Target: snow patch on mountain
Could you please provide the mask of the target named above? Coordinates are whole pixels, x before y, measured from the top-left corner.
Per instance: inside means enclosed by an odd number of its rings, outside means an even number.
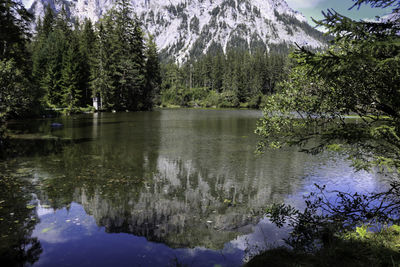
[[[162,54],[173,58],[178,62],[185,62],[189,57],[201,55],[212,49],[219,49],[225,51],[231,47],[239,47],[251,50],[256,47],[263,46],[268,49],[271,45],[286,44],[295,44],[309,46],[315,48],[324,46],[324,43],[311,28],[302,14],[290,8],[284,0],[167,0],[132,0],[131,3],[134,11],[143,24],[143,28],[155,37],[156,43]],[[116,0],[34,0],[30,10],[38,17],[43,17],[46,4],[58,12],[64,4],[70,16],[80,19],[89,18],[93,21],[97,21],[110,9],[115,5]]]

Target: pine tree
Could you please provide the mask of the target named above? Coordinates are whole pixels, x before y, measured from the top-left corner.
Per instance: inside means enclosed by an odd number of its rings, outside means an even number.
[[[133,22],[134,24],[133,41],[131,49],[132,49],[131,62],[133,69],[132,68],[131,78],[132,82],[130,92],[130,108],[134,110],[141,110],[146,109],[145,105],[147,95],[149,95],[145,92],[146,88],[146,80],[145,57],[145,52],[144,37],[142,29],[140,24],[137,18],[134,18]]]
[[[110,84],[107,77],[111,76],[112,86],[108,86],[110,90],[108,97],[109,102],[108,106],[112,106],[115,110],[138,110],[146,108],[142,99],[146,97],[145,90],[146,85],[144,48],[143,34],[139,22],[134,16],[131,6],[127,0],[119,1],[117,8],[108,12],[104,19],[103,36],[105,39],[101,44],[110,44],[110,49],[102,51],[108,53],[108,71],[103,73],[105,76],[93,83],[92,86],[98,82]]]
[[[220,93],[221,93],[222,89],[223,78],[224,66],[224,56],[223,52],[218,52],[213,58],[212,68],[211,72],[212,86],[212,90],[214,90]]]
[[[325,27],[334,38],[329,48],[320,52],[310,51],[304,47],[295,51],[293,56],[297,64],[292,69],[288,80],[281,85],[282,91],[268,98],[264,115],[256,131],[263,139],[260,144],[260,151],[267,145],[273,148],[280,148],[286,146],[298,146],[302,151],[315,154],[327,151],[339,153],[349,159],[356,170],[370,170],[379,171],[388,183],[388,190],[364,194],[325,190],[325,186],[317,186],[317,191],[310,194],[305,204],[306,209],[299,210],[288,205],[274,205],[268,212],[268,216],[277,226],[283,226],[282,221],[290,225],[292,230],[286,243],[293,247],[296,255],[319,255],[308,260],[330,257],[334,259],[346,255],[349,260],[342,261],[350,265],[369,265],[372,261],[381,266],[399,264],[399,260],[394,257],[381,257],[381,250],[395,251],[386,244],[392,242],[394,247],[398,246],[399,240],[387,242],[391,237],[384,231],[371,233],[371,238],[362,238],[362,247],[372,247],[365,261],[360,260],[360,250],[348,245],[360,240],[354,229],[360,225],[379,228],[386,225],[395,225],[399,223],[400,197],[399,169],[400,163],[400,2],[396,0],[354,0],[356,7],[366,3],[374,7],[393,7],[393,12],[390,16],[372,21],[355,21],[331,10],[324,13],[324,19],[316,23]],[[292,265],[286,260],[292,255],[285,252],[285,263]],[[272,253],[263,253],[263,259],[267,260]],[[334,191],[336,199],[327,196]],[[349,119],[349,115],[356,116],[357,120]],[[383,241],[378,245],[374,242],[379,239]]]
[[[64,34],[59,28],[50,33],[44,44],[43,52],[46,56],[43,76],[40,83],[42,88],[45,93],[45,103],[52,107],[61,107],[62,105],[63,92],[62,91],[62,79],[63,57],[67,49],[67,40]]]
[[[90,85],[92,92],[92,96],[100,99],[103,109],[110,110],[114,108],[115,98],[115,87],[112,72],[113,65],[111,62],[114,58],[111,57],[112,51],[112,47],[111,40],[108,33],[111,29],[110,20],[104,20],[98,25],[97,38],[94,49],[93,66],[91,69],[91,80]]]
[[[80,105],[81,101],[81,95],[82,91],[81,89],[82,63],[82,57],[79,48],[79,42],[76,35],[72,35],[68,45],[68,49],[64,53],[63,57],[61,78],[62,100],[62,106],[66,107],[68,113],[76,111]]]
[[[161,79],[160,67],[157,49],[153,36],[150,35],[147,41],[146,58],[146,66],[145,64],[146,72],[146,85],[144,93],[143,100],[144,106],[143,104],[144,109],[151,109],[153,105],[153,99],[155,95],[160,93]]]
[[[54,30],[58,30],[62,32],[67,39],[71,37],[70,36],[72,32],[72,25],[69,18],[64,4],[63,4],[61,9],[59,13],[57,15],[55,19],[55,21]]]
[[[304,48],[297,50],[293,55],[298,64],[292,71],[289,80],[282,85],[283,91],[268,99],[268,112],[281,111],[276,114],[288,114],[288,116],[270,116],[269,112],[263,119],[263,126],[258,128],[259,134],[265,137],[265,142],[274,146],[293,145],[305,145],[307,140],[321,140],[318,144],[308,151],[319,152],[325,149],[336,148],[345,152],[358,169],[379,165],[383,165],[398,168],[400,164],[399,156],[400,152],[400,59],[400,3],[396,1],[368,1],[358,0],[356,4],[368,3],[377,7],[389,5],[393,6],[393,14],[387,18],[375,22],[355,21],[331,10],[325,13],[325,19],[316,23],[325,27],[334,38],[330,47],[326,51],[314,52]],[[344,118],[350,114],[356,114],[361,118],[357,124],[352,123]],[[301,116],[301,121],[291,113],[287,112],[297,111]],[[315,130],[314,125],[324,126]]]
[[[39,95],[32,83],[30,55],[27,46],[30,40],[29,24],[30,24],[32,17],[20,2],[9,0],[0,0],[0,61],[2,77],[0,77],[1,81],[0,94],[0,124],[4,118],[22,116],[32,112],[36,108]]]
[[[47,56],[44,52],[44,46],[50,33],[54,30],[54,15],[53,11],[49,5],[45,8],[45,13],[42,21],[40,17],[39,17],[37,22],[36,33],[33,39],[32,51],[33,51],[32,59],[33,63],[33,71],[32,69],[33,76],[37,82],[41,82],[40,81],[44,75],[44,71],[46,63]]]
[[[25,9],[22,3],[12,0],[0,0],[0,60],[7,60],[12,58],[16,63],[18,67],[25,67],[26,63],[29,58],[29,54],[26,48],[26,44],[29,40],[30,36],[29,29],[29,25],[32,19],[32,15]]]
[[[42,25],[37,32],[37,37],[41,38],[39,37],[47,38],[50,33],[54,30],[55,19],[55,15],[50,5],[48,4],[46,7],[43,19],[43,23]]]
[[[85,19],[83,25],[83,29],[79,32],[80,46],[80,51],[82,67],[81,68],[81,76],[80,87],[82,91],[82,100],[80,105],[84,107],[84,106],[91,105],[92,101],[92,94],[90,88],[91,75],[91,71],[94,66],[94,60],[95,54],[94,54],[96,42],[97,41],[95,33],[93,27],[93,25],[90,19]]]

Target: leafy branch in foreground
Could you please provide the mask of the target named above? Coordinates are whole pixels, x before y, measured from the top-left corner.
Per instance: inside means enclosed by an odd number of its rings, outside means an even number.
[[[397,266],[400,262],[400,232],[398,227],[400,211],[400,187],[399,183],[400,157],[400,2],[387,0],[354,0],[356,7],[366,3],[374,7],[393,7],[393,14],[384,19],[379,19],[375,22],[354,21],[331,10],[324,13],[325,19],[316,23],[328,29],[328,34],[334,36],[331,46],[324,51],[316,53],[301,47],[291,55],[297,62],[286,82],[281,83],[280,93],[268,97],[263,116],[255,132],[262,137],[258,149],[261,153],[268,147],[276,149],[288,146],[299,146],[302,151],[315,154],[328,150],[340,153],[349,159],[356,170],[378,168],[394,180],[387,191],[367,194],[327,191],[324,186],[317,186],[317,190],[306,198],[304,211],[285,204],[275,204],[267,210],[267,216],[279,227],[288,226],[292,229],[286,242],[294,251],[283,249],[265,252],[261,263],[273,262],[278,266],[275,255],[281,255],[279,260],[293,258],[285,266],[376,266]],[[366,230],[365,225],[376,227],[371,234]],[[257,266],[258,259],[254,259],[249,266]]]
[[[352,0],[356,3],[352,6],[355,7],[357,6],[358,8],[363,4],[369,4],[373,7],[382,8],[391,7],[389,6],[394,6],[394,11],[399,10],[400,6],[400,2],[397,0]]]
[[[374,166],[388,167],[395,171],[400,165],[400,35],[400,19],[395,16],[384,22],[356,22],[333,11],[325,12],[325,19],[317,24],[326,27],[335,38],[331,46],[325,52],[315,53],[300,47],[292,56],[299,64],[291,72],[289,80],[281,84],[282,92],[268,98],[263,118],[259,124],[256,132],[263,137],[259,148],[260,152],[267,146],[279,148],[289,145],[301,146],[306,152],[317,153],[327,149],[343,152],[351,160],[357,169],[368,169]],[[311,145],[311,139],[315,145]]]
[[[363,194],[355,193],[347,193],[334,190],[329,192],[324,186],[315,185],[317,190],[306,197],[306,208],[301,211],[289,205],[281,204],[275,204],[267,209],[267,215],[273,223],[279,227],[288,226],[293,229],[285,243],[297,250],[308,252],[315,252],[321,245],[328,246],[340,236],[347,232],[351,232],[355,228],[360,225],[360,221],[364,224],[379,226],[398,224],[400,221],[400,183],[392,183],[389,191],[378,193]]]

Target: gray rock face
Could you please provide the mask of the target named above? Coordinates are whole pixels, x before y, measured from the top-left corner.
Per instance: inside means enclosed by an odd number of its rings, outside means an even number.
[[[231,47],[238,47],[250,50],[259,47],[268,47],[281,44],[292,44],[305,45],[316,48],[324,45],[321,33],[311,28],[302,14],[291,9],[284,0],[153,0],[130,0],[136,14],[143,24],[143,28],[155,37],[157,45],[163,56],[172,58],[178,62],[184,62],[191,56],[197,56],[214,49],[225,51]],[[50,5],[57,13],[64,4],[70,16],[80,19],[89,18],[93,21],[99,20],[118,1],[114,0],[34,0],[30,9],[38,18],[43,16],[46,5]]]

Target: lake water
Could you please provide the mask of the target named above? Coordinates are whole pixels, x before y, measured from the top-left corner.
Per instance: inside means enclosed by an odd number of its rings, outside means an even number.
[[[303,195],[313,190],[313,183],[326,184],[331,188],[352,191],[370,191],[382,186],[381,178],[373,174],[353,171],[347,162],[334,155],[326,154],[311,156],[292,149],[281,151],[268,151],[260,157],[254,153],[258,141],[253,129],[261,115],[260,111],[178,109],[135,113],[106,113],[19,122],[10,126],[24,138],[18,148],[26,154],[0,163],[0,255],[4,263],[32,263],[36,266],[241,266],[246,258],[258,249],[273,245],[281,245],[286,230],[274,227],[259,213],[272,202],[285,202],[301,207]],[[61,123],[64,127],[51,127],[51,123]]]

